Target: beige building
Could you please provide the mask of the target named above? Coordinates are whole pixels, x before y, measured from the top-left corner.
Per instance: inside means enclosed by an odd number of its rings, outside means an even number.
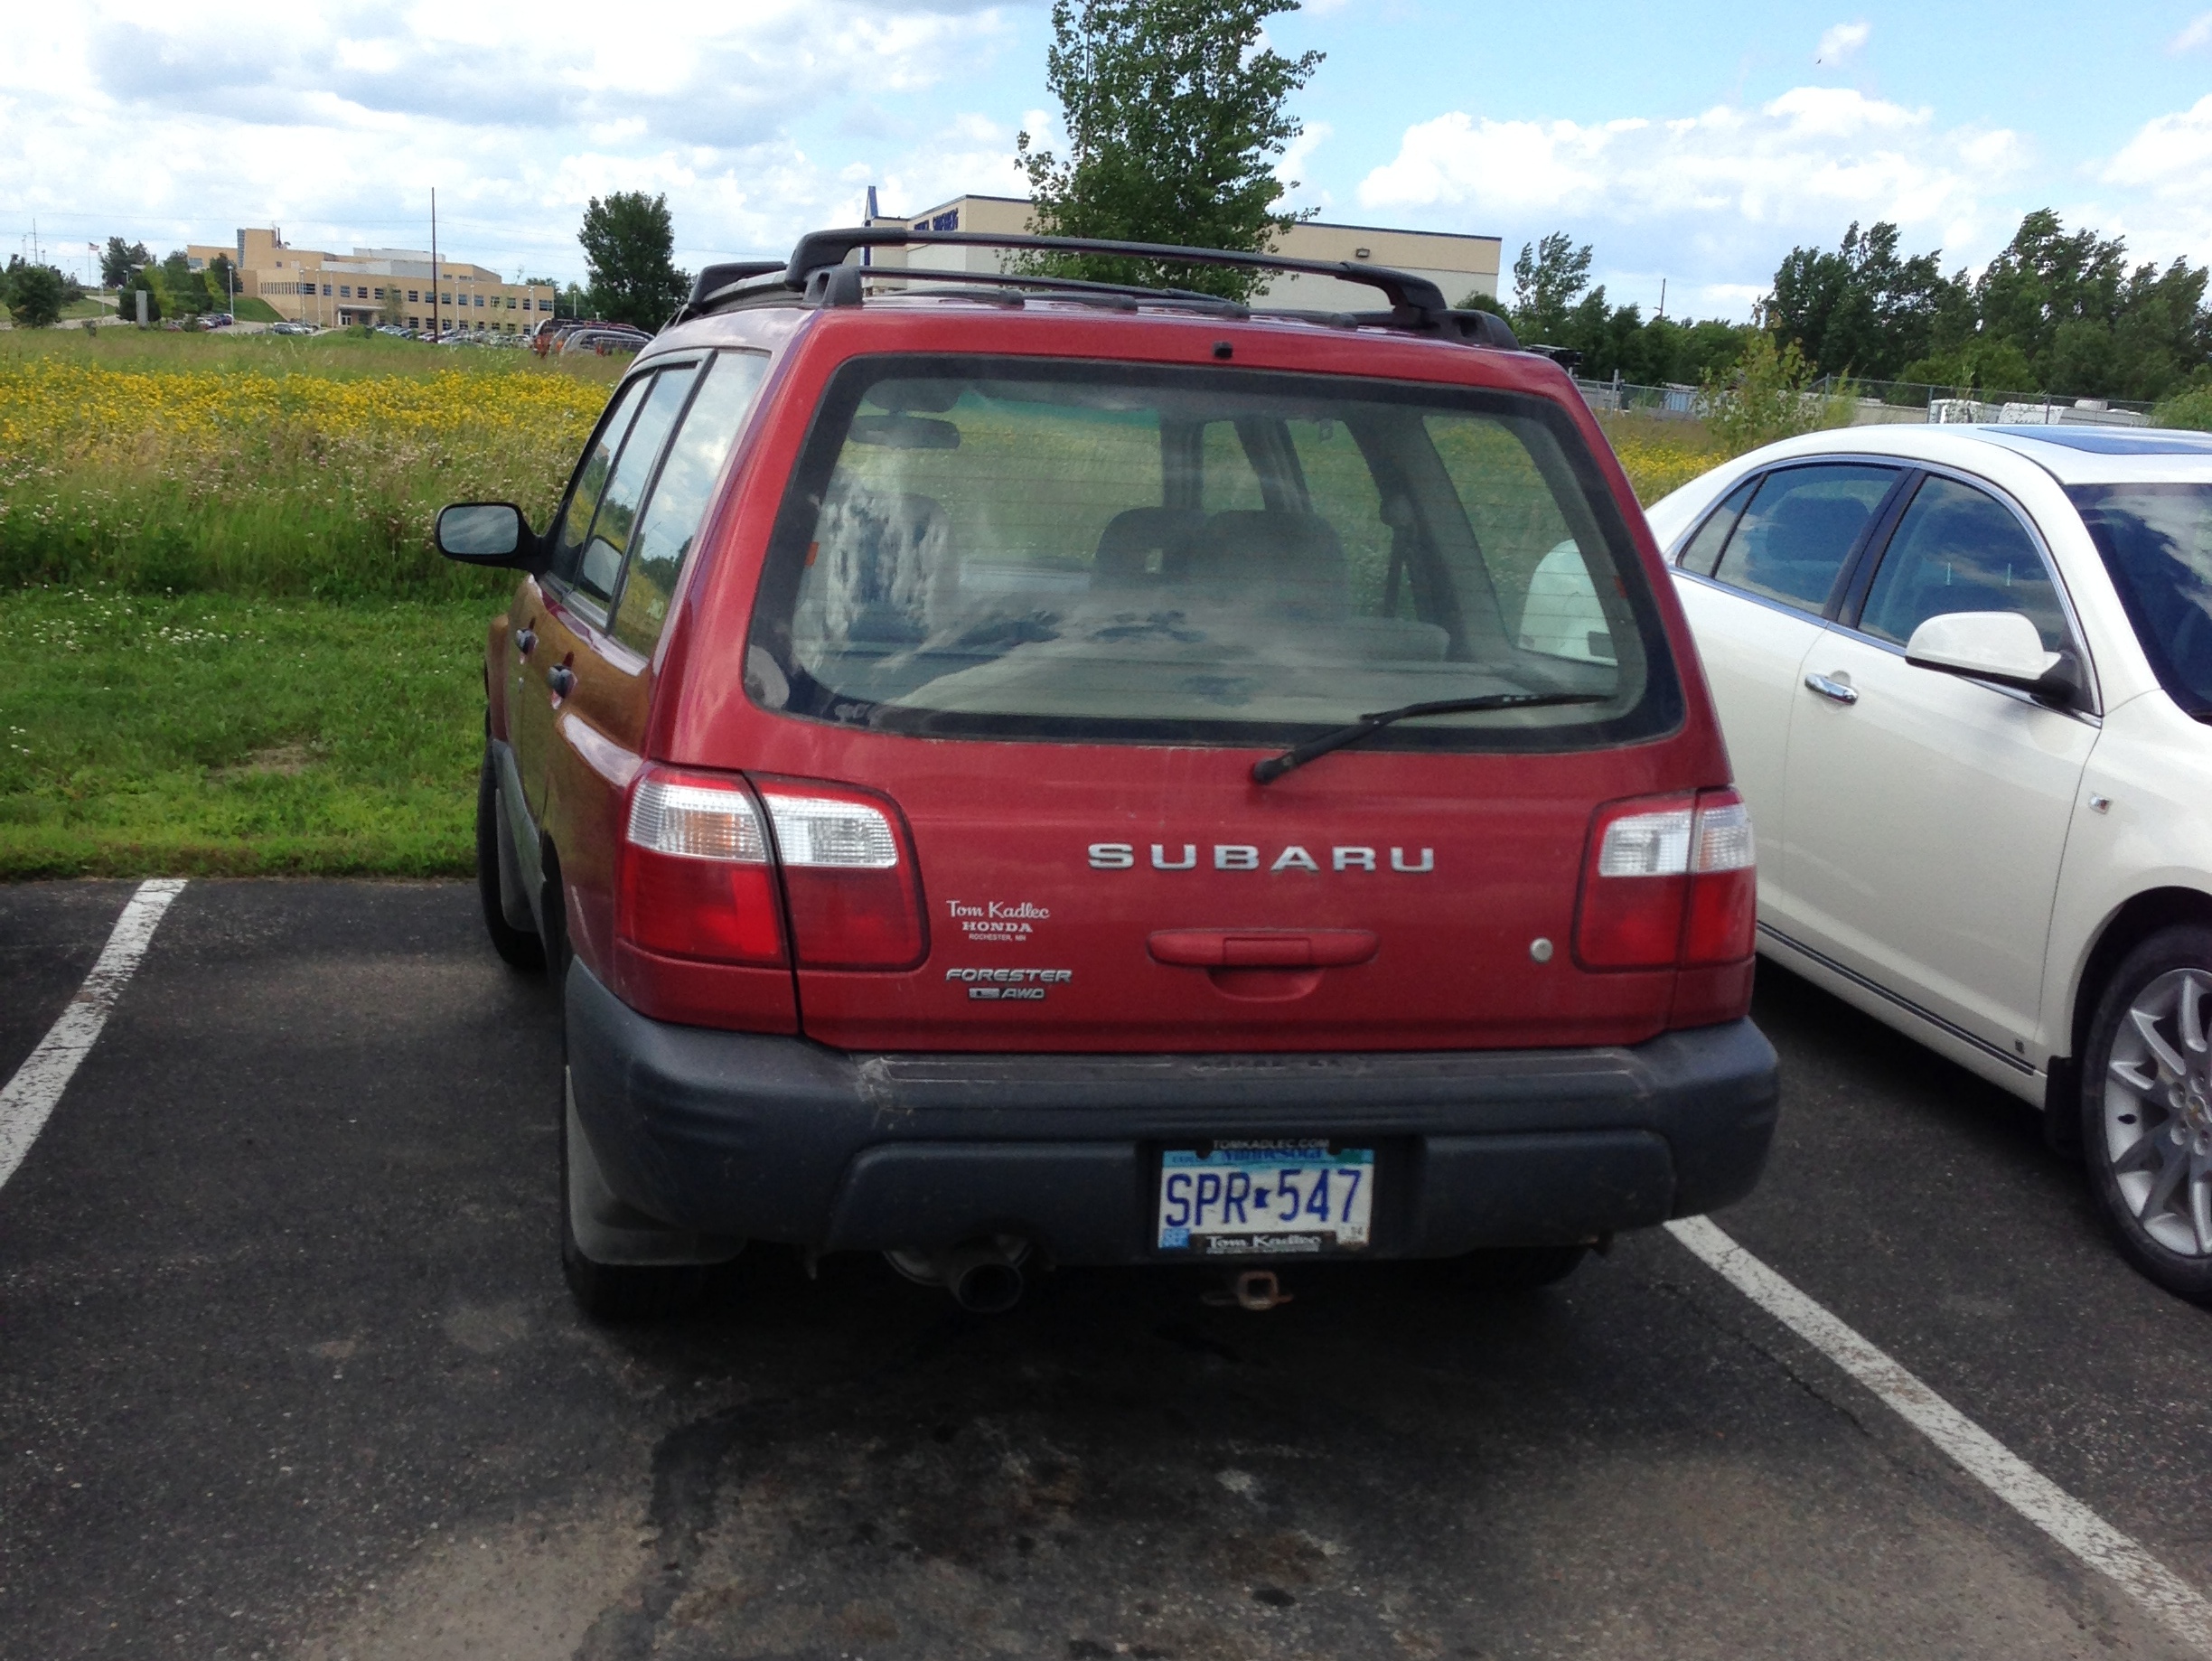
[[[357,248],[349,255],[291,247],[276,229],[240,229],[234,247],[192,245],[185,250],[192,268],[202,269],[218,256],[229,259],[238,272],[238,293],[263,299],[284,318],[327,326],[395,322],[406,328],[483,334],[527,333],[554,314],[555,288],[509,283],[486,267],[439,258],[434,282],[432,256],[427,250]]]
[[[1430,278],[1455,306],[1471,294],[1497,296],[1502,243],[1499,238],[1303,221],[1283,234],[1276,251],[1285,257],[1329,262],[1352,261],[1388,267]],[[1028,200],[967,194],[919,213],[904,216],[873,214],[869,225],[1021,235],[1033,228]],[[1291,273],[1276,277],[1254,296],[1271,305],[1310,310],[1373,310],[1382,305],[1375,289],[1309,273]],[[999,270],[1002,254],[988,248],[913,247],[874,250],[874,265],[980,272]]]

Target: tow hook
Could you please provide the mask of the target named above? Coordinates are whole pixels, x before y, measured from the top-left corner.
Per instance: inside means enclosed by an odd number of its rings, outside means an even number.
[[[1209,1305],[1223,1306],[1233,1304],[1251,1311],[1264,1312],[1293,1300],[1294,1294],[1281,1288],[1275,1271],[1253,1268],[1233,1275],[1226,1288],[1209,1290],[1203,1295],[1203,1300]]]

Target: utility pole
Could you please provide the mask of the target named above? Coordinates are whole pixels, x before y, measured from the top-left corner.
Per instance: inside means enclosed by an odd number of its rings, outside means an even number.
[[[436,192],[434,186],[430,192],[431,213],[432,293],[432,310],[433,326],[431,339],[434,345],[439,342],[441,333],[439,312],[438,287],[440,277],[436,227]]]
[[[1664,319],[1665,315],[1665,305],[1667,279],[1663,277],[1662,283],[1662,288],[1657,314],[1660,319]]]

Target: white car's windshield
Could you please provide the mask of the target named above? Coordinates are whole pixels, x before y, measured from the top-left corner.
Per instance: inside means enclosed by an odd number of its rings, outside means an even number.
[[[2074,486],[2069,492],[2093,537],[2161,686],[2193,717],[2212,718],[2212,483],[2131,483]]]

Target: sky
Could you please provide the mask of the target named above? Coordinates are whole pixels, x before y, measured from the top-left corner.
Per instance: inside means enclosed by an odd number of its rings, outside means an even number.
[[[1012,159],[1016,133],[1055,134],[1043,67],[1051,26],[1045,0],[743,0],[736,6],[433,5],[387,1],[205,11],[64,1],[15,17],[0,41],[0,238],[82,271],[88,241],[229,242],[239,225],[277,225],[299,247],[426,246],[435,186],[442,249],[511,274],[582,278],[576,229],[590,198],[620,189],[667,194],[681,265],[785,251],[802,230],[854,221],[872,183],[886,211],[912,211],[962,192],[1026,194]],[[1269,24],[1270,44],[1326,57],[1292,107],[1306,127],[1280,169],[1290,205],[1332,221],[1495,234],[1505,255],[1554,230],[1594,246],[1593,274],[1614,299],[1679,314],[1746,316],[1792,246],[1837,244],[1848,223],[1896,221],[1908,252],[1942,249],[1946,268],[1979,268],[2037,206],[2125,239],[2138,258],[2212,263],[2212,0],[2134,0],[2092,9],[2037,0],[1798,4],[1798,0],[1561,0],[1518,8],[1411,0],[1310,0]]]

